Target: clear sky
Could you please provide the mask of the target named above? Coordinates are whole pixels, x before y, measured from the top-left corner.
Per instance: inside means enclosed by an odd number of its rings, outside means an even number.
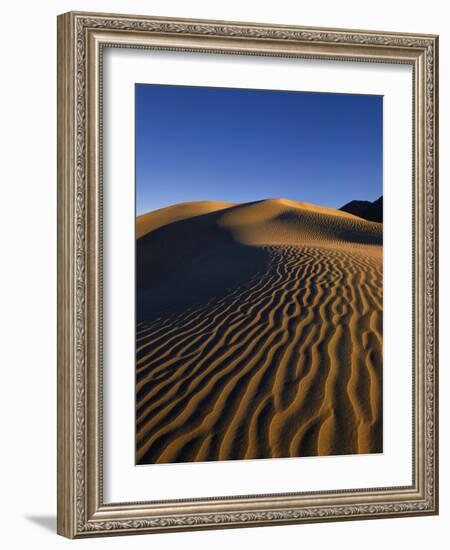
[[[136,209],[139,214],[181,202],[205,200],[243,203],[270,198],[285,198],[338,208],[351,200],[376,200],[382,193],[382,96],[238,89],[136,84]]]

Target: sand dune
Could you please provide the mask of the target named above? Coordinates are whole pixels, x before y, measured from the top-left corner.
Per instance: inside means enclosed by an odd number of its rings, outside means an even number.
[[[146,214],[137,217],[136,224],[136,238],[139,238],[152,231],[162,226],[178,221],[195,217],[204,214],[224,209],[236,205],[233,203],[206,201],[200,201],[198,202],[182,203],[150,212]]]
[[[279,198],[240,205],[208,203],[179,205],[178,214],[167,208],[145,215],[146,226],[137,242],[137,394],[136,403],[137,435],[137,464],[382,452],[382,225],[336,210]]]

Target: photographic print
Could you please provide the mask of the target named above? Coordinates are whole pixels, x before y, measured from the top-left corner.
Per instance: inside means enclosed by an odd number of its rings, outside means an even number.
[[[435,515],[439,512],[438,425],[438,79],[439,37],[432,34],[327,28],[100,13],[70,12],[58,16],[58,460],[57,531],[72,538]]]
[[[136,465],[150,464],[383,453],[382,422],[383,340],[383,181],[382,96],[267,90],[136,84],[135,93],[136,238]]]

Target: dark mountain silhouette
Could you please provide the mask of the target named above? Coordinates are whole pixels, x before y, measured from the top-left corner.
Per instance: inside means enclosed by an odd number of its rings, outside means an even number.
[[[368,201],[354,200],[346,204],[339,209],[364,219],[370,221],[381,223],[383,222],[383,195],[373,202]]]

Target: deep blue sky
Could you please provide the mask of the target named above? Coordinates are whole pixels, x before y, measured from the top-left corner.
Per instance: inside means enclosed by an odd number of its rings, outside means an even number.
[[[382,96],[174,86],[136,84],[136,209],[138,214],[181,202],[202,200],[244,202],[270,198],[285,198],[338,208],[353,199],[374,200],[382,194]]]

